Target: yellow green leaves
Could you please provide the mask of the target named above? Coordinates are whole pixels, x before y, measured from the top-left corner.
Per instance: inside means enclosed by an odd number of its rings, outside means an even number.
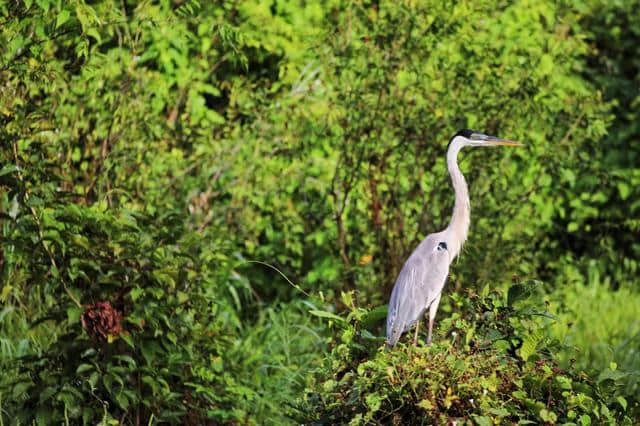
[[[419,407],[423,409],[428,412],[434,409],[435,408],[433,404],[430,400],[426,399],[422,399],[417,405]]]
[[[547,317],[536,311],[536,298],[523,291],[528,285],[523,285],[510,292],[510,304],[505,306],[506,294],[487,290],[480,295],[472,292],[456,299],[461,304],[453,315],[440,323],[442,337],[430,346],[412,344],[410,337],[392,350],[381,347],[367,347],[359,330],[365,323],[350,315],[350,326],[342,328],[328,361],[316,377],[321,385],[311,385],[299,406],[300,414],[297,418],[302,423],[322,418],[332,423],[347,423],[380,422],[391,414],[398,423],[409,423],[418,416],[428,423],[440,423],[454,418],[458,421],[471,420],[480,425],[526,422],[530,419],[550,423],[576,421],[594,416],[601,420],[614,418],[610,402],[603,407],[593,382],[573,372],[558,368],[556,362],[547,356],[557,347],[548,337]],[[471,326],[477,328],[470,341],[456,337]],[[621,407],[624,402],[616,401]]]
[[[538,345],[544,336],[543,332],[539,330],[534,330],[529,334],[525,336],[521,346],[519,350],[519,354],[522,359],[526,362],[531,356],[537,352]]]
[[[549,75],[552,71],[554,66],[553,61],[553,57],[548,54],[543,54],[539,59],[539,61],[536,67],[536,71],[542,76]]]
[[[57,29],[62,26],[69,20],[71,16],[71,12],[67,9],[62,9],[58,14],[56,19],[56,23],[55,25],[56,29]]]

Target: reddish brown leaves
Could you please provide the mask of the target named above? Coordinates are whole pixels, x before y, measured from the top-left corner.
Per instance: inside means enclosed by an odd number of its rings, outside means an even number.
[[[107,341],[109,336],[117,336],[122,330],[121,323],[122,317],[122,313],[113,308],[110,302],[106,301],[102,301],[95,304],[86,306],[81,319],[84,328],[93,340]]]

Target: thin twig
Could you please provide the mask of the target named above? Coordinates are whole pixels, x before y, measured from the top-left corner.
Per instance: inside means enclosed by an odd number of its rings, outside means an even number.
[[[272,265],[265,262],[254,260],[248,260],[244,262],[247,263],[255,263],[263,265],[268,267],[274,270],[280,274],[289,284],[295,288],[300,291],[308,297],[312,296],[305,291],[298,285],[294,283],[282,272],[279,269]]]

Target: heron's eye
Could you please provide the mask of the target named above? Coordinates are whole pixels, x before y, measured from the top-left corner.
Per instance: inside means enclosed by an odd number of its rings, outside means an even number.
[[[441,251],[442,250],[447,250],[447,246],[446,242],[440,242],[437,247],[437,249]]]

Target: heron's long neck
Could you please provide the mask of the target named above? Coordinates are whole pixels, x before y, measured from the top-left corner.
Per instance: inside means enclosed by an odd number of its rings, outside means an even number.
[[[466,182],[457,164],[457,155],[461,147],[451,146],[447,154],[447,162],[449,173],[450,173],[455,194],[455,203],[450,223],[446,230],[450,236],[452,247],[452,259],[458,255],[467,237],[470,223],[470,207],[468,189]]]

